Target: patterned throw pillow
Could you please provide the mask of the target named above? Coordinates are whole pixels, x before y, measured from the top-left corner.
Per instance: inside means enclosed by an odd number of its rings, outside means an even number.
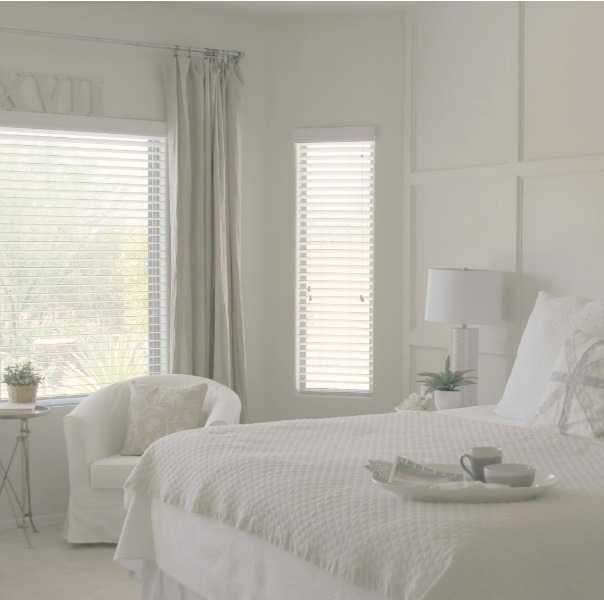
[[[136,456],[141,455],[151,443],[164,436],[177,432],[198,427],[201,419],[202,409],[208,386],[204,383],[189,387],[155,386],[131,381],[130,386],[130,400],[127,429],[124,447],[121,452],[122,455]]]
[[[604,440],[604,338],[591,335],[581,330],[576,330],[567,339],[560,352],[538,411],[538,416],[533,426],[554,429],[564,434]]]
[[[539,402],[545,392],[550,375],[560,350],[566,338],[574,328],[573,324],[579,312],[590,300],[576,297],[557,297],[542,291],[540,292],[521,339],[514,364],[501,399],[494,412],[498,415],[532,424],[536,416]]]

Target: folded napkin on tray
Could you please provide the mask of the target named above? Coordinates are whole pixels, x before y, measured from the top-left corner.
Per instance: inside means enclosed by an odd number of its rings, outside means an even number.
[[[397,485],[414,485],[418,484],[427,485],[427,484],[434,485],[455,482],[464,483],[464,477],[461,473],[457,473],[422,465],[409,459],[397,456],[394,463],[377,460],[369,460],[365,467],[373,474],[373,479],[381,483],[387,483]]]

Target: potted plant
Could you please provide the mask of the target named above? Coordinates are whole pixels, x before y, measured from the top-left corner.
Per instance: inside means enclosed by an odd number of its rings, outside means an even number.
[[[38,385],[42,381],[43,376],[34,370],[31,361],[25,363],[6,366],[4,371],[3,380],[8,386],[9,401],[13,403],[35,403]]]
[[[466,375],[474,369],[456,371],[452,371],[450,367],[450,356],[446,356],[445,369],[443,372],[423,372],[418,374],[424,378],[418,382],[426,386],[425,393],[434,392],[434,400],[438,410],[442,410],[448,408],[458,408],[462,406],[462,393],[458,388],[468,385],[475,384],[476,377]]]

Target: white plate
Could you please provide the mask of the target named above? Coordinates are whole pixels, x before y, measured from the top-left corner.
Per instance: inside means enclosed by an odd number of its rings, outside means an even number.
[[[405,485],[401,484],[397,485],[379,482],[374,479],[375,483],[390,492],[412,500],[428,502],[488,503],[526,501],[534,498],[546,492],[557,483],[558,479],[555,475],[551,474],[546,476],[538,476],[534,484],[528,487],[514,487],[484,484],[469,483],[468,487],[450,487],[450,485],[429,485],[423,484]]]

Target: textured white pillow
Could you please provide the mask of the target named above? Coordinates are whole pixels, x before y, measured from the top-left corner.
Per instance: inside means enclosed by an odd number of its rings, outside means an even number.
[[[127,430],[122,455],[141,455],[151,443],[162,437],[176,432],[199,427],[202,413],[202,409],[208,386],[204,383],[189,387],[156,386],[130,381],[130,399]]]
[[[553,429],[567,435],[574,435],[596,439],[604,439],[604,337],[593,336],[581,330],[575,330],[567,339],[560,352],[538,411],[534,426]]]
[[[595,336],[599,335],[604,336],[604,301],[600,300],[588,302],[578,313],[573,323],[573,331],[580,330]]]
[[[563,343],[573,328],[573,324],[581,309],[591,301],[587,299],[575,297],[556,297],[542,291],[537,298],[533,311],[529,318],[518,348],[516,359],[502,397],[494,412],[501,416],[529,423],[533,422],[553,368]]]

